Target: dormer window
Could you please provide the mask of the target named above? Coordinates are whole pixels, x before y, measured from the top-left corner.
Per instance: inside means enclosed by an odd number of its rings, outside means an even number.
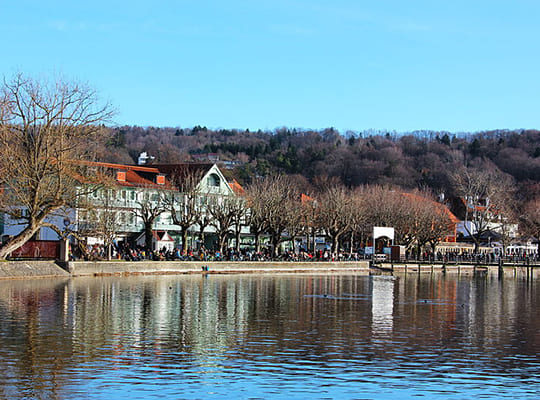
[[[209,187],[219,187],[220,185],[220,179],[218,175],[216,174],[211,174],[207,179],[207,183]]]

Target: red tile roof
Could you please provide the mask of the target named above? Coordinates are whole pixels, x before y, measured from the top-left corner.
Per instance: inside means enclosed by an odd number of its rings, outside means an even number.
[[[119,164],[98,162],[78,161],[80,163],[101,168],[108,170],[125,172],[125,180],[118,180],[118,176],[115,176],[115,184],[128,187],[152,187],[162,189],[172,189],[173,187],[169,180],[165,179],[163,184],[159,184],[155,181],[157,176],[164,173],[157,168],[153,167],[147,167],[132,165]],[[83,182],[86,180],[81,177],[81,181]]]
[[[246,194],[246,192],[244,188],[235,180],[231,181],[233,182],[229,182],[229,185],[235,194],[238,195],[242,196]]]

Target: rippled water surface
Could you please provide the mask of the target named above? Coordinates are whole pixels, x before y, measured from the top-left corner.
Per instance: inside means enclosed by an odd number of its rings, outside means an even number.
[[[77,278],[63,280],[0,281],[0,398],[15,399],[146,399],[157,398],[324,399],[489,398],[538,399],[540,391],[540,286],[539,282],[510,278],[466,277],[425,274],[401,276],[306,275],[170,276],[107,278]]]

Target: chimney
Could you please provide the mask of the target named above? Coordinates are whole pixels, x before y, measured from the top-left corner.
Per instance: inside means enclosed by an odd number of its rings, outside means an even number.
[[[118,182],[126,182],[126,171],[122,170],[118,170],[117,173],[116,178]]]
[[[164,174],[160,174],[156,176],[156,184],[161,185],[165,185],[165,176]]]

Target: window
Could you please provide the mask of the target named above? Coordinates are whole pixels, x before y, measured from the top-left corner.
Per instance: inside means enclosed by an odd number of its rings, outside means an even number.
[[[207,183],[209,187],[219,187],[220,185],[220,179],[218,175],[216,174],[211,174],[207,179]]]

